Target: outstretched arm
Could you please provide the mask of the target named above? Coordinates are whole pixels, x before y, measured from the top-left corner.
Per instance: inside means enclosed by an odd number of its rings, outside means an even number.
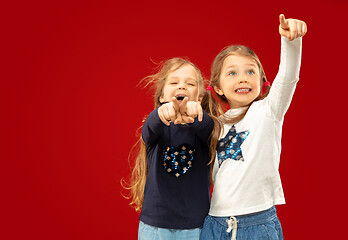
[[[267,98],[270,105],[271,111],[276,118],[276,119],[281,120],[284,116],[290,104],[297,83],[299,79],[299,75],[301,62],[302,42],[302,36],[306,35],[307,29],[306,23],[300,20],[292,19],[286,19],[282,13],[279,17],[279,32],[282,37],[281,40],[281,59],[278,73],[274,81],[269,94]]]

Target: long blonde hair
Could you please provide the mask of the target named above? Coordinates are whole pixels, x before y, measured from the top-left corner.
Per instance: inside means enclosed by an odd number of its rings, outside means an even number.
[[[139,139],[137,143],[133,147],[130,152],[129,159],[130,163],[134,159],[134,164],[131,175],[129,185],[122,179],[121,185],[126,189],[130,191],[130,196],[126,197],[131,199],[130,205],[135,208],[136,212],[142,209],[144,194],[144,190],[148,172],[148,168],[146,148],[145,144],[141,136],[141,127],[137,130]],[[163,90],[166,79],[170,73],[177,70],[185,65],[189,65],[193,66],[197,73],[198,78],[199,96],[202,97],[205,91],[203,78],[200,70],[192,63],[188,60],[181,58],[171,58],[159,64],[159,72],[144,78],[139,82],[146,87],[151,84],[154,89],[154,107],[156,108],[161,105],[160,98],[163,94]],[[215,152],[218,134],[213,132],[217,131],[214,125],[214,129],[209,139],[210,159],[215,158]],[[218,120],[213,116],[214,123]],[[136,156],[131,154],[137,152]],[[126,183],[128,187],[123,184]],[[146,117],[145,117],[143,121],[144,122]]]
[[[260,79],[261,89],[264,89],[264,92],[257,97],[253,102],[258,101],[265,98],[269,94],[270,86],[263,87],[265,82],[267,82],[266,76],[261,63],[258,57],[252,49],[243,45],[232,45],[224,48],[215,58],[212,65],[211,72],[211,76],[209,86],[213,87],[215,86],[219,87],[221,72],[223,65],[224,61],[228,56],[233,55],[239,55],[249,57],[255,61],[259,69],[260,73]],[[218,117],[222,115],[221,120],[225,123],[236,123],[243,119],[247,112],[251,104],[240,114],[234,117],[229,117],[224,114],[228,102],[225,96],[216,94],[214,90],[206,92],[202,100],[202,105],[203,109],[211,115]]]

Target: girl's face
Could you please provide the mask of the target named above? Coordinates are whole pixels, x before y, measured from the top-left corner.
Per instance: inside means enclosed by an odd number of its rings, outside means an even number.
[[[189,101],[196,101],[200,100],[199,97],[199,81],[198,75],[194,67],[188,64],[186,64],[178,69],[170,73],[166,79],[160,100],[161,103],[171,101],[172,97],[176,97],[179,101],[179,104],[183,99],[187,96]]]
[[[219,86],[215,86],[215,91],[220,95],[225,95],[228,101],[231,108],[238,108],[247,106],[260,95],[260,72],[258,67],[255,61],[251,58],[246,56],[238,55],[229,55],[224,61],[221,71],[219,82]]]

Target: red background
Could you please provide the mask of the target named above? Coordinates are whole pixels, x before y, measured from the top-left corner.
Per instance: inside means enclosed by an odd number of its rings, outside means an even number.
[[[283,133],[283,144],[280,169],[287,204],[277,208],[286,239],[337,239],[344,234],[345,222],[339,219],[347,213],[346,181],[346,137],[347,133],[345,109],[347,85],[347,57],[344,15],[348,10],[346,1],[335,0],[327,1],[223,1],[96,1],[31,1],[6,3],[1,8],[2,43],[1,50],[1,166],[1,216],[0,239],[137,239],[138,216],[121,195],[120,179],[129,175],[128,153],[136,140],[135,131],[141,124],[141,119],[153,109],[152,92],[135,86],[139,80],[155,71],[153,62],[177,56],[188,56],[208,79],[212,60],[225,45],[244,44],[256,51],[263,65],[268,79],[272,81],[278,70],[280,51],[280,38],[278,32],[278,15],[283,12],[285,16],[304,20],[308,25],[308,33],[303,40],[303,54],[300,80],[292,104],[285,118]]]

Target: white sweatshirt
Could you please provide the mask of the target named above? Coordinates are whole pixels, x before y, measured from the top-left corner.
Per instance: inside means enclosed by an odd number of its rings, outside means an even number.
[[[229,146],[233,147],[232,154],[225,160],[220,160],[216,157],[213,170],[213,174],[214,186],[209,214],[213,216],[235,216],[248,214],[268,209],[274,205],[284,204],[285,200],[278,169],[280,160],[282,128],[284,116],[290,104],[296,85],[299,79],[299,74],[301,59],[302,37],[289,42],[287,38],[282,37],[281,42],[281,60],[278,73],[272,85],[269,95],[264,99],[253,103],[250,107],[245,117],[232,128],[232,124],[225,124],[222,138],[226,136],[230,129],[238,134],[232,140]],[[225,114],[232,115],[240,113],[243,109],[229,109]],[[220,156],[226,154],[220,148]]]

